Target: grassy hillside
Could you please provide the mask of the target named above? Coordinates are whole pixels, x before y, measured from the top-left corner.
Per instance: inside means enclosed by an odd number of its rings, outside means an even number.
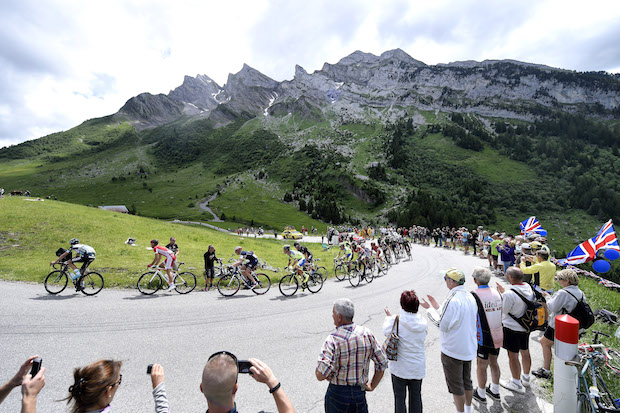
[[[157,238],[165,245],[171,236],[175,236],[180,249],[179,260],[186,262],[186,268],[195,267],[193,271],[202,285],[203,255],[209,245],[213,244],[219,257],[226,261],[231,255],[236,245],[241,245],[244,249],[253,250],[262,258],[275,267],[284,267],[288,261],[281,248],[285,241],[265,240],[239,237],[205,228],[164,222],[159,220],[117,213],[56,201],[30,201],[21,197],[0,199],[0,220],[3,224],[0,233],[0,279],[41,282],[50,271],[49,262],[56,259],[54,253],[59,247],[67,248],[69,239],[76,236],[82,242],[93,246],[97,252],[97,258],[92,267],[104,275],[106,286],[117,286],[134,288],[139,275],[146,271],[146,265],[152,261],[154,254],[147,249],[150,239]],[[311,250],[319,257],[331,262],[332,253],[322,253],[320,246],[312,245]],[[135,237],[138,246],[133,247],[123,244],[128,237]],[[272,281],[278,280],[282,273],[274,274]]]

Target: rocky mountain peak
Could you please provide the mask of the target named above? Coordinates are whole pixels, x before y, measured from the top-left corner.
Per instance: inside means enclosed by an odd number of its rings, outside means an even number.
[[[416,66],[426,66],[426,64],[413,58],[408,54],[398,47],[397,49],[390,50],[385,52],[380,55],[380,59],[383,61],[388,60],[393,60],[410,64]]]
[[[296,64],[295,67],[295,73],[294,77],[298,79],[303,77],[308,76],[308,72],[302,67],[300,65]]]

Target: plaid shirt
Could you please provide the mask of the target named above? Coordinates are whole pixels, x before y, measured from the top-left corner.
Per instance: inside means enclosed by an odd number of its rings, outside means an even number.
[[[371,331],[365,327],[351,323],[337,327],[335,332],[328,336],[319,355],[317,370],[323,375],[329,379],[330,383],[338,385],[365,385],[368,381],[370,359],[374,362],[376,371],[384,371],[388,366],[387,358]]]

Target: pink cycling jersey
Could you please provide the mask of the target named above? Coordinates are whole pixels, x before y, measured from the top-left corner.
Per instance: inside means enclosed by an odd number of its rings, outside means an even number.
[[[165,257],[164,266],[165,264],[165,269],[171,269],[172,265],[176,258],[175,254],[173,252],[166,248],[158,245],[153,249],[156,254],[159,254]]]

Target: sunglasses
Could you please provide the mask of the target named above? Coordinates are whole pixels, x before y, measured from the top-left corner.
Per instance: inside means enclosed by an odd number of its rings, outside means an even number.
[[[213,353],[210,357],[209,355],[208,361],[212,359],[217,356],[221,355],[225,355],[230,357],[234,362],[237,367],[237,373],[238,375],[239,365],[238,360],[236,356],[230,352],[226,351],[219,351],[215,353]]]

